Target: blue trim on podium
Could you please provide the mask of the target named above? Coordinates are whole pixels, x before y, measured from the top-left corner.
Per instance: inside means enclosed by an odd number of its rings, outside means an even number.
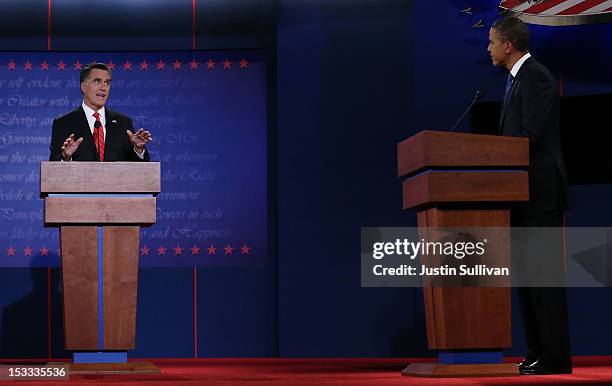
[[[438,172],[459,172],[463,173],[470,172],[477,172],[486,173],[493,172],[497,173],[502,172],[514,173],[521,172],[525,172],[527,169],[515,169],[517,168],[511,169],[433,169],[429,168],[431,169],[426,169],[417,173],[406,178],[406,180],[411,180],[422,175],[435,173]]]
[[[111,352],[77,352],[73,353],[73,363],[127,363],[127,351],[113,351]]]
[[[98,350],[104,350],[104,306],[103,301],[104,285],[103,281],[104,277],[103,272],[103,229],[100,225],[98,228]]]
[[[439,364],[474,364],[497,363],[503,363],[503,351],[490,350],[480,351],[471,350],[469,351],[446,351],[438,353]]]

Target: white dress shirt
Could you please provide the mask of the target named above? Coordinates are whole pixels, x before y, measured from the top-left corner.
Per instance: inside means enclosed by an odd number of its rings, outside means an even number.
[[[93,114],[96,112],[88,106],[83,102],[82,107],[85,112],[90,130],[93,137],[94,131],[94,125],[96,120]],[[102,125],[104,138],[106,141],[106,126],[105,107],[102,107],[98,112],[100,116],[100,121]]]
[[[82,107],[85,113],[90,130],[93,137],[94,131],[94,125],[96,120],[94,116],[95,111],[88,106],[83,102]],[[98,112],[100,117],[100,121],[102,125],[103,130],[103,134],[105,142],[107,137],[106,134],[106,126],[105,107],[103,106]],[[138,153],[134,147],[134,151],[140,159],[144,159],[144,150],[142,153]]]
[[[528,52],[527,52],[516,62],[510,71],[511,74],[514,79],[523,64],[527,59],[531,57],[530,53]]]

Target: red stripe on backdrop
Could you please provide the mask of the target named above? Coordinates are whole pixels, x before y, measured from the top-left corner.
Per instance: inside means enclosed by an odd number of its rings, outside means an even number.
[[[585,11],[589,9],[606,1],[607,0],[586,0],[567,9],[557,14],[560,15],[568,15],[577,14]]]
[[[524,11],[525,13],[538,14],[547,10],[568,0],[549,0],[547,1],[543,1],[535,5],[528,8]]]
[[[52,357],[52,344],[51,335],[52,337],[51,330],[51,268],[52,267],[48,266],[47,277],[47,303],[48,333],[48,359],[50,360]]]
[[[563,217],[563,242],[562,240],[563,248],[563,271],[567,273],[567,246],[566,227],[567,229],[566,222],[566,217],[564,212]],[[563,95],[563,81],[562,74],[560,74],[559,79],[560,86],[559,84],[560,97],[564,96]]]
[[[567,228],[566,224],[566,220],[565,213],[563,215],[563,271],[567,273],[567,247],[566,228]]]
[[[192,0],[192,49],[195,50],[196,48],[196,0]]]
[[[193,266],[194,290],[194,358],[198,358],[198,340],[197,317],[197,267]]]
[[[48,44],[48,48],[47,46],[48,51],[51,51],[51,12],[52,0],[48,0]]]
[[[508,0],[501,3],[500,6],[510,9],[511,9],[527,1],[528,0]]]
[[[604,12],[608,12],[612,11],[612,7],[609,8],[603,11]]]

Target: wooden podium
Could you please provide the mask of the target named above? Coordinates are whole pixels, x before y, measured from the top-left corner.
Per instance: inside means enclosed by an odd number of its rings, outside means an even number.
[[[160,192],[160,162],[41,162],[41,193],[45,200],[45,225],[60,227],[65,345],[67,350],[74,350],[74,364],[123,363],[123,367],[127,368],[127,350],[135,349],[139,239],[140,226],[152,226],[156,221],[156,194]],[[131,372],[159,372],[146,366],[139,370],[130,365]],[[72,372],[79,369],[70,367]]]
[[[501,237],[509,241],[510,221],[509,204],[518,201],[527,201],[529,197],[528,182],[529,146],[527,138],[482,135],[436,131],[422,131],[398,144],[398,175],[403,179],[403,209],[416,208],[419,234],[427,234],[428,229],[435,228],[471,227],[476,228],[494,227],[507,229]],[[479,358],[473,354],[490,352],[497,349],[501,361],[501,349],[511,346],[511,302],[509,287],[447,287],[423,286],[428,345],[432,349],[445,351],[446,357],[465,355]],[[484,364],[449,361],[445,364],[411,364],[402,373],[406,375],[431,376],[470,376],[519,375],[515,364],[492,363]],[[509,243],[505,243],[497,253],[509,257],[510,252]]]

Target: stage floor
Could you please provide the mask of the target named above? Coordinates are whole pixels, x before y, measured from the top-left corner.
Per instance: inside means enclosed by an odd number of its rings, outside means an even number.
[[[0,382],[0,384],[21,385],[39,384],[44,385],[81,384],[154,385],[260,385],[289,386],[312,385],[316,386],[329,385],[373,385],[377,386],[418,385],[536,385],[542,384],[575,385],[612,385],[612,356],[598,357],[574,357],[574,374],[553,376],[521,376],[502,378],[444,378],[440,379],[408,377],[400,375],[400,371],[409,363],[431,362],[431,359],[413,358],[365,358],[311,359],[280,359],[276,358],[264,359],[239,358],[225,359],[143,359],[153,363],[161,369],[161,375],[71,375],[69,382],[49,381],[18,381]],[[0,365],[32,363],[32,361],[0,359]],[[509,362],[520,358],[508,358]]]

